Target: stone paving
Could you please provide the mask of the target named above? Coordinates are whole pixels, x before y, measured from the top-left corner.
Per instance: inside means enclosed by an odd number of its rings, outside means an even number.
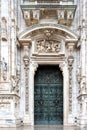
[[[0,128],[0,130],[87,130],[87,127],[83,128],[74,127],[70,127],[58,126],[36,126],[32,127],[28,126],[23,126],[25,127],[12,128]]]

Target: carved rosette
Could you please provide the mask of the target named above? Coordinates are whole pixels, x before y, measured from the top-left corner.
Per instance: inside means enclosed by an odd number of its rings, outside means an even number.
[[[72,111],[72,76],[73,64],[74,60],[73,53],[74,47],[74,43],[70,43],[70,45],[68,42],[68,62],[69,76],[69,112],[71,115]]]
[[[25,75],[25,113],[28,114],[29,112],[29,47],[28,46],[24,46],[24,54],[23,59],[24,63]]]

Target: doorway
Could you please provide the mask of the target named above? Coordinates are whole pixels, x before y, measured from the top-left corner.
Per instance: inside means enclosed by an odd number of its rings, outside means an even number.
[[[63,123],[63,79],[62,72],[61,72],[59,67],[56,65],[40,65],[37,70],[34,78],[34,124],[37,125],[62,125]]]

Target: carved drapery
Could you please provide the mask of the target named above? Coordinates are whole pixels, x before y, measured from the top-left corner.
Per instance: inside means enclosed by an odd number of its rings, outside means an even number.
[[[58,53],[60,51],[61,47],[61,43],[59,41],[53,40],[39,40],[41,41],[37,41],[36,46],[36,51],[39,53]]]
[[[24,46],[24,54],[23,59],[24,63],[25,75],[25,113],[28,114],[29,114],[29,47],[28,46]]]
[[[72,75],[73,65],[74,59],[73,55],[74,43],[70,43],[69,45],[68,43],[68,62],[69,76],[69,112],[71,115],[72,111]]]

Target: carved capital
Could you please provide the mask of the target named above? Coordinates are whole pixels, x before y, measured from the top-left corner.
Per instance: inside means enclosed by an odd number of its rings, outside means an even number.
[[[30,67],[33,72],[34,75],[38,67],[38,64],[33,62],[30,62]]]
[[[60,63],[59,66],[59,67],[62,72],[63,75],[63,69],[65,65],[64,63]]]

